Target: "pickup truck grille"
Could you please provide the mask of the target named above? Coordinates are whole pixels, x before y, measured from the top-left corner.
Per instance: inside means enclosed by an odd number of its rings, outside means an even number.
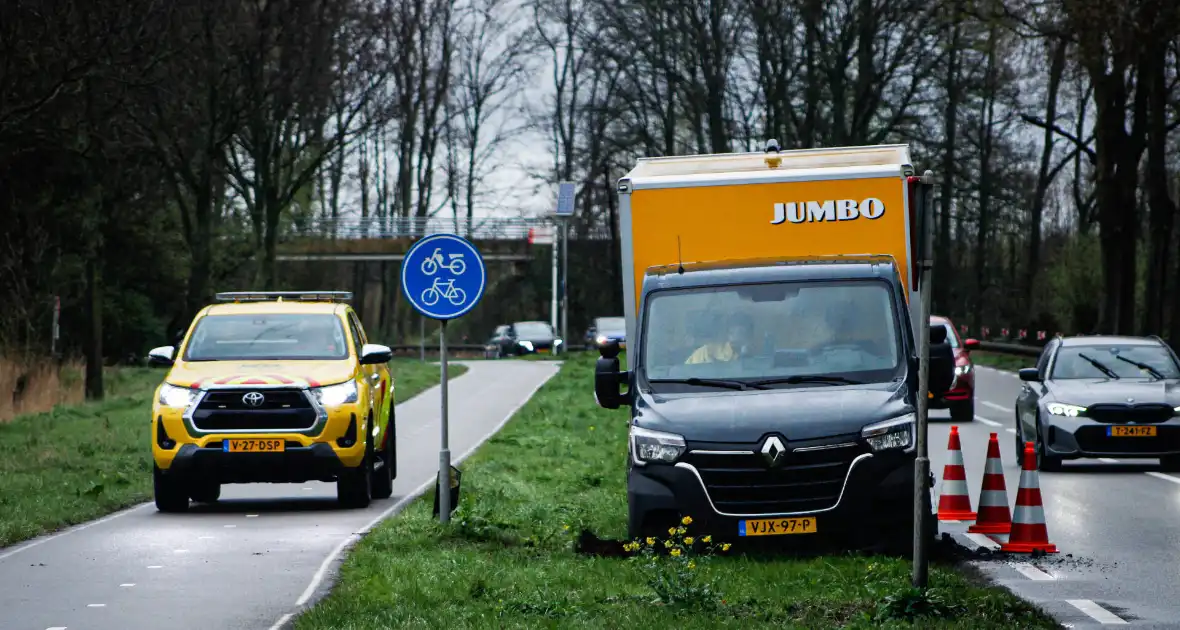
[[[256,390],[264,399],[256,406],[248,404],[246,396],[256,391],[246,389],[208,391],[193,413],[193,424],[199,431],[232,431],[236,432],[259,431],[305,430],[314,426],[317,420],[317,413],[302,390],[292,389],[270,389]]]
[[[714,506],[721,512],[732,514],[771,514],[818,511],[834,507],[838,501],[853,460],[865,451],[858,443],[820,450],[788,453],[786,463],[770,469],[760,454],[721,454],[691,452],[686,455],[684,461],[695,467]]]

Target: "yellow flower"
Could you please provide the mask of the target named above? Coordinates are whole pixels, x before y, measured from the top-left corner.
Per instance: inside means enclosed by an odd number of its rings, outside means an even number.
[[[689,569],[695,569],[696,565],[694,561],[689,561],[687,565],[688,570]]]
[[[685,527],[680,527],[676,529],[676,533],[680,535],[684,535],[687,531]]]
[[[694,537],[686,537],[684,540],[685,544],[690,545],[692,545],[694,541]]]
[[[711,543],[711,535],[706,535],[702,540],[702,542],[707,543],[705,544]]]
[[[647,537],[645,543],[649,546],[651,546],[655,544],[655,538],[651,537]]]
[[[677,548],[678,549],[673,549],[670,554],[674,557],[679,557],[681,554],[681,550]]]
[[[673,527],[668,530],[669,535],[673,535],[676,533],[676,529],[677,528]]]
[[[667,548],[669,548],[673,547],[673,542],[670,540],[664,542],[664,546]]]
[[[590,426],[589,429],[590,431],[594,431],[595,429],[595,427],[594,426]]]
[[[567,524],[563,526],[563,530],[564,530],[568,531],[570,528],[571,527]]]
[[[681,523],[684,525],[690,525],[693,521],[691,517],[690,516],[686,516],[682,518]]]
[[[727,551],[731,548],[731,544],[727,543],[723,543],[722,546],[722,551]]]

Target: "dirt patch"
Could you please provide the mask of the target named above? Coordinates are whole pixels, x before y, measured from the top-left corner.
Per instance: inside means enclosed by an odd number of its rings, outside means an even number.
[[[28,358],[0,357],[0,422],[6,422],[19,415],[49,411],[59,404],[74,404],[82,401],[84,396],[82,375],[83,367],[80,361],[62,364],[50,359],[32,357]]]

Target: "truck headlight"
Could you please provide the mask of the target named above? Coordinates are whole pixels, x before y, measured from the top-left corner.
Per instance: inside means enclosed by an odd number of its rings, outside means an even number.
[[[172,385],[165,383],[160,388],[157,401],[159,405],[170,408],[187,409],[196,398],[198,391],[190,388],[185,388]]]
[[[1086,409],[1085,407],[1061,403],[1048,403],[1045,408],[1050,414],[1055,415],[1071,417],[1076,417],[1083,414]]]
[[[867,441],[872,450],[879,451],[888,449],[907,448],[913,444],[913,436],[916,417],[913,413],[870,425],[863,428],[861,432],[862,437]]]
[[[517,342],[519,345],[527,350],[532,351],[534,347],[531,341],[525,340],[521,340]]]
[[[313,388],[312,391],[318,402],[321,406],[326,408],[339,406],[346,404],[356,403],[358,399],[358,391],[355,381],[348,381],[341,384],[317,388]]]
[[[684,438],[680,435],[645,429],[632,425],[630,433],[631,448],[634,462],[641,465],[650,462],[670,463],[676,460],[686,449]]]

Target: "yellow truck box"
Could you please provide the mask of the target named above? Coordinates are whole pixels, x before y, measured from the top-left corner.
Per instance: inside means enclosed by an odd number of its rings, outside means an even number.
[[[798,257],[844,255],[890,255],[897,261],[911,303],[917,303],[915,275],[910,262],[912,250],[910,192],[915,174],[907,145],[873,146],[650,158],[644,158],[618,183],[625,311],[628,340],[636,340],[636,312],[644,273],[650,267],[669,264],[771,257]]]

